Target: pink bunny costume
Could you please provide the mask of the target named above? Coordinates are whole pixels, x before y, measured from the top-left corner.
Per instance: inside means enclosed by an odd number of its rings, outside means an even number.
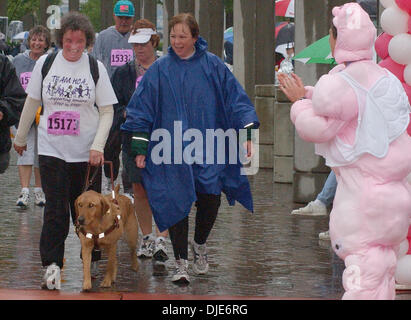
[[[395,273],[399,244],[406,239],[411,211],[411,190],[405,178],[411,171],[411,139],[406,130],[409,123],[410,108],[407,96],[399,80],[389,72],[372,61],[374,40],[376,36],[376,30],[367,13],[356,3],[349,3],[333,9],[333,23],[338,31],[334,56],[339,65],[319,79],[315,87],[306,87],[306,99],[295,102],[291,110],[291,118],[299,135],[305,140],[315,143],[316,153],[323,156],[336,174],[338,185],[330,218],[330,236],[333,249],[340,258],[344,259],[346,268],[343,273],[344,299],[395,299]]]

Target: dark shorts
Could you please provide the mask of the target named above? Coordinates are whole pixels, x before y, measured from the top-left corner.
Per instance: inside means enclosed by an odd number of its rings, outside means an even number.
[[[138,184],[142,182],[141,172],[142,170],[136,166],[135,159],[135,157],[133,157],[127,153],[123,151],[122,154],[123,167],[124,167],[126,171],[127,177],[130,183],[134,183]]]

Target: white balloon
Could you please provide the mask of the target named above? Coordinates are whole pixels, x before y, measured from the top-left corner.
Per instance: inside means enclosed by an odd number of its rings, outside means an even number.
[[[406,83],[410,86],[411,86],[411,64],[409,64],[405,67],[404,74],[404,79]]]
[[[393,60],[399,64],[407,65],[411,63],[411,34],[406,33],[402,33],[393,37],[389,43],[388,47],[388,51],[390,56]]]
[[[385,8],[392,7],[390,6],[395,6],[396,4],[395,5],[395,0],[380,0],[381,5]]]
[[[401,33],[408,33],[408,23],[409,15],[404,11],[395,6],[388,8],[384,10],[381,16],[381,26],[384,31],[390,35],[394,36]]]
[[[399,259],[397,265],[395,276],[395,279],[398,284],[409,285],[411,285],[411,255],[405,255],[405,256]]]
[[[402,242],[401,242],[398,254],[398,259],[403,258],[401,257],[405,256],[408,251],[409,247],[409,243],[408,239],[407,239]]]

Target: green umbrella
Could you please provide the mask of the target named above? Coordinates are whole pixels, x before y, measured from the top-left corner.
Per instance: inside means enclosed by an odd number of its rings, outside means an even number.
[[[302,62],[306,64],[311,63],[332,64],[336,64],[335,59],[332,57],[331,50],[329,43],[329,35],[328,35],[313,43],[304,49],[292,58],[295,60]]]

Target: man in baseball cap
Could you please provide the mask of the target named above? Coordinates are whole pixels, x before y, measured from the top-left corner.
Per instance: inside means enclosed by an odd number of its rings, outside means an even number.
[[[115,69],[133,59],[134,58],[132,45],[128,43],[128,41],[130,34],[130,29],[133,23],[133,18],[135,14],[135,9],[133,3],[127,0],[121,0],[116,2],[113,12],[113,17],[116,24],[100,32],[93,48],[92,55],[103,63],[107,70],[110,77],[111,77]]]
[[[114,11],[114,15],[119,17],[120,16],[130,17],[134,17],[135,13],[135,9],[134,8],[133,3],[127,0],[120,0],[115,4]]]

